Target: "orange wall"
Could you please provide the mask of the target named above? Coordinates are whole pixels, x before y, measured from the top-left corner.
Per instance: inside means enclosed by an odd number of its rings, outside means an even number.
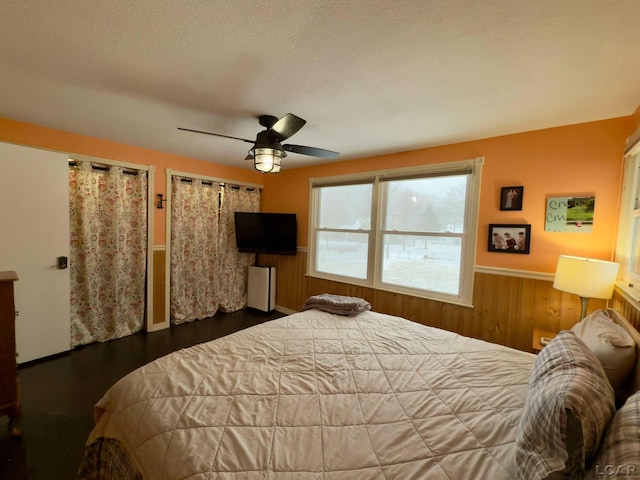
[[[299,222],[299,246],[306,246],[308,233],[309,178],[396,168],[483,157],[485,161],[482,174],[479,229],[477,243],[476,265],[553,273],[560,253],[610,260],[615,245],[622,159],[626,137],[632,133],[635,123],[633,116],[523,133],[400,153],[306,168],[288,169],[285,159],[281,174],[264,176],[263,211],[296,212]],[[546,196],[581,195],[596,194],[596,206],[592,233],[544,232]],[[530,223],[532,227],[530,255],[522,255],[487,252],[488,223]],[[499,200],[501,186],[524,185],[523,211],[499,211]]]
[[[263,183],[263,175],[253,170],[236,168],[138,147],[29,124],[0,117],[0,141],[68,153],[133,163],[156,167],[154,200],[157,193],[166,194],[166,168],[196,174],[259,184]],[[161,245],[165,243],[166,209],[155,209],[154,226],[154,245]]]
[[[165,193],[166,168],[233,180],[264,184],[263,211],[297,212],[299,221],[299,245],[307,246],[309,178],[420,165],[467,159],[483,156],[485,160],[482,177],[479,232],[477,242],[477,265],[546,272],[554,272],[558,254],[570,254],[609,259],[613,251],[617,226],[618,200],[624,142],[640,121],[639,109],[632,116],[511,135],[307,168],[287,169],[286,159],[283,171],[277,175],[263,175],[251,170],[236,168],[29,124],[12,120],[0,118],[0,141],[101,158],[156,166],[155,193]],[[545,200],[548,195],[577,195],[595,193],[596,208],[592,234],[544,232]],[[488,223],[532,223],[531,255],[519,255],[487,252]],[[524,185],[524,203],[522,211],[499,211],[500,186]],[[154,245],[162,245],[165,241],[165,210],[155,209]]]

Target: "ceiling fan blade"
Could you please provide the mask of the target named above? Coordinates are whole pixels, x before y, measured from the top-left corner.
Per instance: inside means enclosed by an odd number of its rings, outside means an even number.
[[[250,153],[244,158],[245,161],[250,160],[254,160],[254,155]]]
[[[296,145],[286,144],[282,146],[283,150],[295,153],[329,159],[334,159],[338,157],[340,153],[333,151],[312,147]]]
[[[290,137],[296,133],[306,124],[306,120],[289,113],[277,120],[269,130],[271,136],[280,142]]]
[[[178,127],[178,130],[186,131],[191,132],[210,135],[215,136],[233,139],[239,140],[248,143],[254,143],[254,140],[250,140],[242,138],[231,136],[220,134],[203,131],[196,130]]]

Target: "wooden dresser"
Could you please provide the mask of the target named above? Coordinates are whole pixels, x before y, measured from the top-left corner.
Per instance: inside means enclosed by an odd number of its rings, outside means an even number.
[[[14,422],[20,411],[20,388],[17,376],[15,325],[14,282],[18,280],[16,273],[12,271],[1,271],[0,276],[0,416],[8,415],[10,419],[9,428],[13,436],[20,436],[20,431],[14,427]]]

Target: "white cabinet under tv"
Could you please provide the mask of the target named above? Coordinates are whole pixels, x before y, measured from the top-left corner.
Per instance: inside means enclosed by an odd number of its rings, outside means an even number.
[[[275,309],[276,277],[276,267],[248,266],[248,301],[247,306],[264,312],[269,312]]]

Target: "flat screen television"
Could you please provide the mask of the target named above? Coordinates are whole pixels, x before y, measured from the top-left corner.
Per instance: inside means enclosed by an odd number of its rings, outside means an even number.
[[[240,252],[285,255],[295,255],[297,251],[297,221],[296,214],[289,213],[241,212],[235,212],[235,230],[237,247]]]

